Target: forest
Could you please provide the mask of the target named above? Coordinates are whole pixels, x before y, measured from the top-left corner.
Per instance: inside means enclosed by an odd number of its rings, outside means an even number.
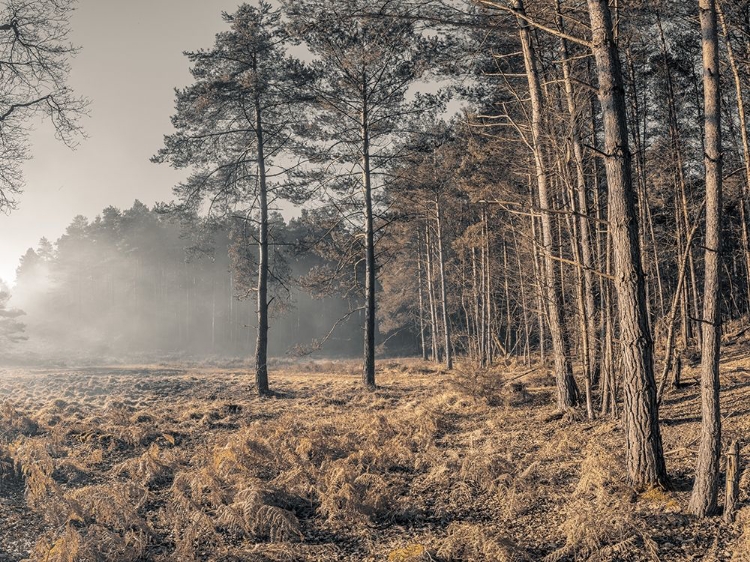
[[[0,514],[8,523],[0,535],[0,560],[441,560],[750,560],[750,473],[742,458],[750,421],[750,233],[750,146],[745,98],[750,91],[750,3],[743,0],[284,0],[258,1],[222,14],[224,26],[211,44],[183,54],[192,81],[175,89],[171,127],[150,160],[185,173],[169,201],[75,217],[57,241],[43,239],[20,258],[15,285],[0,291],[3,370],[0,385]],[[0,12],[0,208],[10,212],[22,197],[29,122],[44,114],[63,143],[76,144],[88,103],[66,85],[77,47],[68,43],[72,0],[6,1]]]

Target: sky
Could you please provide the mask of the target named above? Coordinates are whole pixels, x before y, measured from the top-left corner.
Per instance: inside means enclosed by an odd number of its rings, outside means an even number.
[[[20,256],[43,236],[55,242],[76,215],[83,215],[91,220],[108,205],[128,209],[136,198],[147,205],[172,199],[171,189],[184,175],[168,166],[153,164],[148,160],[162,145],[163,135],[172,132],[170,118],[174,108],[174,88],[190,84],[189,64],[181,52],[211,46],[215,34],[226,27],[221,18],[222,11],[233,12],[240,2],[231,0],[80,0],[71,20],[71,41],[82,49],[73,60],[69,83],[78,94],[91,100],[90,116],[81,120],[87,136],[73,152],[55,139],[51,127],[43,122],[35,125],[30,137],[32,159],[25,164],[26,189],[18,198],[19,208],[7,216],[0,214],[0,278],[12,284]]]

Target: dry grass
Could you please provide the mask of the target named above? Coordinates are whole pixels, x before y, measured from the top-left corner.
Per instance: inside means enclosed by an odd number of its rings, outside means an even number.
[[[710,552],[715,559],[739,561],[750,548],[750,517],[743,506],[733,527],[714,519],[699,523],[684,515],[698,429],[695,386],[668,396],[664,414],[665,447],[676,490],[635,495],[623,484],[622,433],[617,423],[606,419],[592,422],[561,420],[550,415],[548,378],[540,371],[515,380],[520,371],[476,370],[464,365],[451,376],[416,361],[384,364],[375,393],[361,389],[354,364],[305,364],[298,370],[288,366],[273,375],[277,396],[263,400],[250,395],[247,371],[229,369],[136,367],[64,371],[6,372],[0,376],[0,511],[0,561],[211,560],[221,561],[384,560],[391,562],[569,560],[684,560]],[[744,436],[750,424],[748,381],[741,356],[734,356],[725,366],[728,439]],[[748,475],[743,475],[741,501],[748,502]]]
[[[606,560],[625,554],[637,545],[641,547],[642,554],[655,562],[659,561],[659,548],[651,537],[646,522],[640,518],[632,499],[632,491],[623,482],[624,467],[619,458],[593,440],[587,447],[584,459],[580,466],[580,479],[565,509],[566,519],[560,528],[567,538],[564,545],[544,558],[546,562],[555,562],[572,557],[577,560]],[[658,491],[654,490],[647,493],[650,499]]]

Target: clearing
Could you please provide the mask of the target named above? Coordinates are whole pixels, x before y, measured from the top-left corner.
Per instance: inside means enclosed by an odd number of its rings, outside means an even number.
[[[142,366],[75,369],[5,370],[0,375],[0,560],[155,560],[277,561],[386,560],[390,562],[470,560],[745,560],[750,547],[749,473],[743,473],[738,522],[729,526],[716,517],[699,522],[685,514],[698,439],[699,407],[694,367],[685,366],[685,388],[667,394],[662,414],[665,451],[675,490],[636,495],[623,485],[623,436],[618,422],[605,418],[594,421],[554,417],[551,402],[552,380],[538,372],[505,384],[525,368],[499,367],[495,372],[479,372],[464,365],[448,375],[432,365],[412,360],[380,363],[377,391],[362,390],[355,363],[309,363],[272,371],[273,398],[260,399],[250,394],[248,370],[169,366]],[[723,356],[724,441],[745,440],[750,426],[750,380],[747,354],[732,349]]]

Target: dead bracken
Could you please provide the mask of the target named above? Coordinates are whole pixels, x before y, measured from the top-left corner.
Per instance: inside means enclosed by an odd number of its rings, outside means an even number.
[[[278,396],[263,399],[248,393],[248,374],[234,370],[186,367],[167,376],[157,367],[140,367],[143,387],[136,391],[122,368],[58,371],[6,371],[0,376],[2,467],[0,543],[6,560],[56,561],[69,560],[293,560],[486,561],[561,560],[683,560],[710,550],[717,560],[742,560],[748,544],[747,472],[741,481],[740,510],[734,526],[685,516],[690,486],[688,480],[700,424],[691,414],[699,398],[696,385],[667,396],[662,417],[674,489],[636,494],[624,482],[621,428],[609,418],[571,422],[550,415],[549,390],[532,374],[520,379],[509,369],[484,369],[467,383],[470,365],[460,365],[456,374],[445,374],[422,362],[407,360],[391,364],[378,375],[382,386],[370,393],[340,365],[335,374],[300,372],[289,366],[277,374]],[[726,401],[750,399],[738,358],[724,365]],[[725,434],[740,436],[750,424],[750,414],[739,413],[725,420]],[[487,401],[476,388],[494,387],[500,399]],[[107,393],[91,399],[90,388],[102,385]]]

